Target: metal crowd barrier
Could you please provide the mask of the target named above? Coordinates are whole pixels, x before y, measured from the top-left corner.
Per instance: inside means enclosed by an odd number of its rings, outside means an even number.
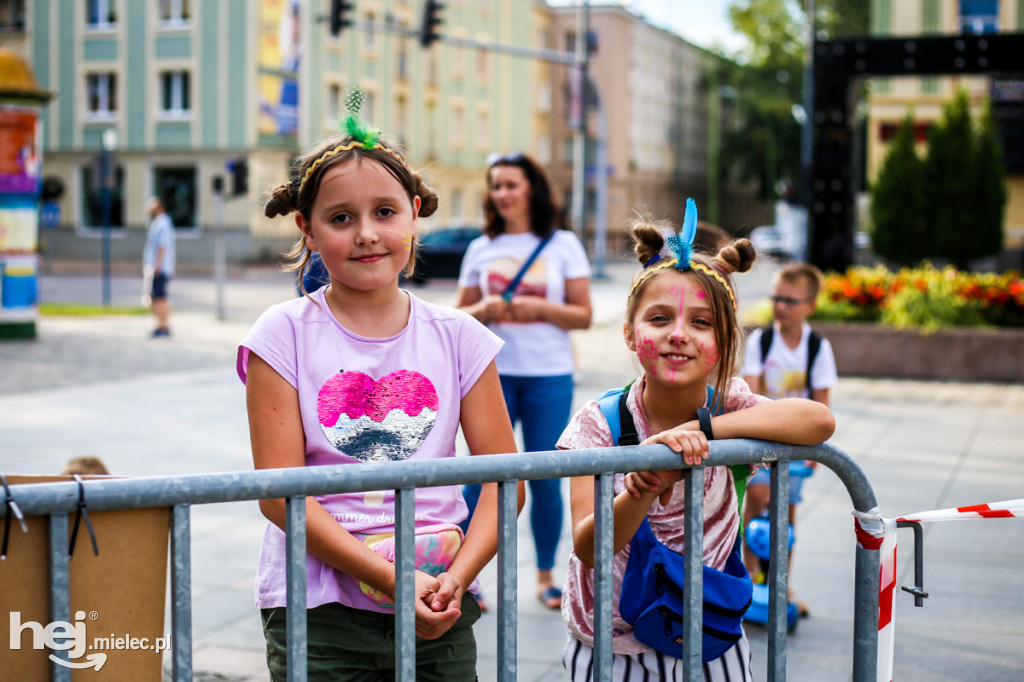
[[[287,633],[288,679],[293,682],[306,681],[305,497],[313,495],[393,489],[396,493],[397,558],[396,617],[397,680],[415,681],[414,548],[414,502],[415,488],[498,481],[499,495],[497,678],[502,682],[517,680],[517,481],[590,475],[595,477],[595,629],[594,678],[601,682],[611,681],[612,647],[612,508],[614,472],[680,468],[681,458],[664,445],[510,454],[397,463],[376,463],[209,474],[83,481],[10,486],[10,492],[24,515],[49,515],[50,613],[54,620],[70,621],[69,568],[67,552],[68,514],[77,511],[81,492],[90,511],[163,507],[173,507],[171,542],[172,673],[174,682],[192,681],[190,505],[281,498],[287,500]],[[768,583],[770,592],[767,681],[786,680],[787,532],[788,515],[789,467],[777,465],[792,460],[814,460],[830,468],[843,481],[855,509],[866,513],[877,505],[873,491],[861,468],[841,451],[829,445],[802,447],[752,440],[712,441],[709,460],[701,467],[683,467],[686,488],[685,553],[688,561],[684,600],[688,606],[682,652],[687,679],[701,679],[702,569],[703,467],[761,462],[771,464],[771,557]],[[876,678],[879,552],[856,547],[853,661],[853,682],[873,682]],[[72,670],[53,663],[52,674],[55,682],[70,682]]]

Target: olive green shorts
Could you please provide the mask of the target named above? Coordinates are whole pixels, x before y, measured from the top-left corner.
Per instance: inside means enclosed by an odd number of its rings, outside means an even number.
[[[376,682],[395,680],[395,615],[352,608],[335,602],[307,610],[308,678],[311,682],[330,681]],[[416,639],[416,674],[419,681],[460,681],[473,682],[476,678],[476,644],[472,627],[482,614],[475,598],[467,591],[462,598],[462,616],[450,630],[436,640]],[[284,607],[261,610],[264,634],[266,639],[268,667],[274,682],[286,682],[286,613]]]

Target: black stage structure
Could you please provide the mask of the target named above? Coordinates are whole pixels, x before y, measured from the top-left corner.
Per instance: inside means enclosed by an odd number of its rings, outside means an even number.
[[[811,166],[807,171],[809,181],[804,190],[808,212],[809,260],[824,270],[844,270],[853,263],[854,196],[858,172],[855,157],[858,141],[854,118],[859,80],[866,77],[989,74],[993,76],[990,91],[997,134],[1001,140],[1007,172],[1024,172],[1024,33],[1000,33],[995,34],[877,38],[853,38],[815,42],[813,58],[813,126]]]

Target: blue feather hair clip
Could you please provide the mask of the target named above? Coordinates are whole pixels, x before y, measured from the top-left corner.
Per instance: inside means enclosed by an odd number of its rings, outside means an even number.
[[[673,234],[666,239],[666,243],[673,253],[677,261],[676,268],[681,271],[689,270],[692,251],[692,246],[696,236],[698,218],[696,203],[692,198],[687,198],[683,223],[679,234]]]

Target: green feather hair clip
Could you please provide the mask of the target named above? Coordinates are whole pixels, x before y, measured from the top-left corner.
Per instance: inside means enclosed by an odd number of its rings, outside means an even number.
[[[348,114],[344,120],[344,129],[352,138],[361,143],[364,148],[371,149],[377,144],[381,131],[370,128],[360,117],[360,112],[365,96],[361,89],[356,88],[345,98],[345,104]]]

